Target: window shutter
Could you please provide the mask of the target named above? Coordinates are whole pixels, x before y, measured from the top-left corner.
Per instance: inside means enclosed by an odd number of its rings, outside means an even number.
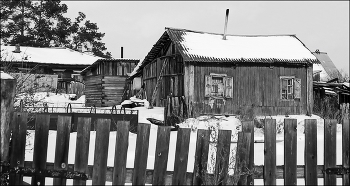
[[[228,98],[233,98],[233,77],[231,77],[227,76],[226,78],[225,76],[225,97]]]
[[[299,78],[295,78],[294,81],[294,99],[300,99],[301,97],[301,79]]]
[[[211,96],[212,82],[212,77],[210,75],[206,75],[205,78],[205,97],[209,97]]]

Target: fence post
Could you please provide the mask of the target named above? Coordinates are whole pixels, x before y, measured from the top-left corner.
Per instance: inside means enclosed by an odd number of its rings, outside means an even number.
[[[68,170],[68,157],[69,143],[71,127],[71,116],[64,116],[58,115],[57,125],[56,146],[55,152],[54,169],[57,170]],[[54,178],[53,180],[53,184],[56,185],[66,185],[66,179],[62,178]]]
[[[132,185],[144,185],[145,183],[146,174],[147,162],[148,151],[149,145],[149,141],[150,129],[151,125],[149,124],[141,124],[141,122],[138,126],[137,133],[136,145],[135,154],[134,167],[134,171],[132,177]]]
[[[304,175],[305,179],[305,185],[317,185],[318,180],[317,177],[317,120],[315,119],[305,119],[305,150],[304,154],[305,166],[305,171]]]
[[[195,161],[193,175],[193,180],[192,185],[204,185],[205,178],[207,171],[208,154],[209,150],[210,132],[209,130],[199,129],[197,132],[196,150],[195,155]]]
[[[115,148],[114,168],[113,173],[113,185],[123,185],[125,184],[126,174],[126,168],[127,154],[129,142],[129,138],[130,122],[128,121],[117,121],[117,132]]]
[[[12,139],[13,139],[12,143],[12,147],[10,160],[11,168],[20,167],[24,167],[25,154],[26,136],[27,127],[28,113],[15,113],[13,117],[13,125]],[[18,174],[12,175],[10,173],[10,185],[22,185],[23,180],[23,176],[22,174]]]
[[[13,110],[13,103],[15,95],[16,83],[16,79],[5,73],[1,72],[1,96],[0,94],[1,100],[1,124],[0,126],[1,132],[0,139],[1,137],[0,145],[1,149],[0,153],[1,163],[9,163],[9,143],[11,130],[10,127],[10,121],[12,120]],[[0,165],[0,171],[2,174],[3,169],[2,165],[1,167]]]
[[[229,158],[230,154],[231,134],[231,130],[218,130],[217,150],[216,154],[215,173],[214,171],[215,176],[217,179],[215,184],[222,185],[226,185],[227,183],[228,176]]]
[[[265,140],[264,147],[264,156],[265,154],[264,161],[264,184],[267,185],[276,185],[276,120],[274,119],[265,119],[264,136],[264,142]]]
[[[167,168],[168,156],[169,149],[170,135],[171,127],[167,126],[159,126],[158,128],[157,135],[156,148],[154,166],[154,171],[152,183],[154,185],[165,185],[166,172]]]
[[[189,128],[179,128],[177,135],[176,148],[175,153],[174,172],[172,181],[172,185],[184,185],[186,182],[186,176],[187,168],[188,156],[190,137],[191,129]]]
[[[327,185],[336,185],[336,175],[334,174],[328,174],[326,170],[328,168],[332,168],[336,167],[336,131],[337,121],[333,119],[325,119],[324,122],[324,171],[324,184]]]
[[[90,140],[91,122],[91,118],[85,117],[78,117],[77,128],[77,136],[76,145],[75,160],[74,171],[78,171],[81,172],[86,173],[88,168],[88,164],[89,144]],[[73,185],[86,185],[86,181],[84,180],[73,180]]]
[[[350,143],[349,132],[350,134],[349,120],[348,116],[346,116],[343,118],[342,125],[342,163],[344,168],[348,168],[349,170],[350,164],[349,166],[350,146],[349,148]],[[343,174],[343,185],[350,185],[349,178],[349,174]],[[348,104],[347,104],[348,106],[350,105]]]
[[[295,119],[285,119],[284,122],[284,174],[284,180],[285,185],[296,185],[297,183],[297,120]]]
[[[252,173],[254,171],[248,170],[248,169],[250,162],[250,153],[251,147],[250,149],[251,141],[251,133],[242,132],[238,132],[238,141],[236,155],[236,161],[234,177],[234,185],[249,185],[247,181],[247,178],[248,174]]]
[[[250,151],[249,156],[250,156],[249,160],[248,169],[252,171],[253,171],[254,167],[254,121],[244,121],[242,124],[242,131],[246,133],[251,133],[250,147]],[[250,185],[254,185],[254,174],[252,175],[248,175],[247,180],[247,184]]]

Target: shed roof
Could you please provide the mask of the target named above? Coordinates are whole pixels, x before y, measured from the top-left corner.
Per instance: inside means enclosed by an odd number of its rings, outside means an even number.
[[[326,52],[320,52],[321,51],[317,50],[316,51],[311,53],[318,59],[319,63],[318,67],[319,66],[323,66],[318,68],[324,71],[321,71],[321,75],[324,74],[321,78],[321,81],[327,81],[336,78],[341,78],[342,76],[330,58]],[[315,65],[314,66],[315,68]]]
[[[90,69],[102,62],[127,62],[131,63],[133,62],[137,63],[141,60],[137,59],[121,58],[111,58],[109,59],[99,59],[89,66],[82,70],[81,74],[83,75]]]
[[[53,64],[76,65],[90,65],[94,63],[97,59],[104,59],[100,57],[80,52],[70,49],[62,47],[56,47],[46,48],[36,47],[20,46],[20,52],[18,53],[12,52],[15,50],[15,46],[7,46],[1,45],[1,61],[12,61],[31,62],[40,63]]]
[[[315,62],[318,60],[305,45],[294,35],[226,35],[226,40],[223,39],[223,34],[203,32],[184,29],[169,28],[165,28],[166,30],[161,37],[152,48],[148,54],[138,67],[141,68],[148,63],[152,61],[157,55],[166,42],[170,40],[174,42],[185,62],[248,62],[271,63],[275,62],[286,63],[310,63]],[[139,69],[135,69],[132,75],[137,73]]]

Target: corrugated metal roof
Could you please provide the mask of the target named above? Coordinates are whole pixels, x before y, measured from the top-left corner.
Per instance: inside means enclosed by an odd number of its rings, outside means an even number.
[[[312,53],[318,60],[329,77],[329,79],[327,78],[325,79],[326,81],[329,80],[336,78],[341,78],[342,76],[326,52],[319,52],[317,49],[314,53],[313,51]]]
[[[173,42],[175,42],[184,60],[185,61],[208,62],[275,62],[298,63],[305,63],[317,60],[315,57],[295,35],[227,35],[225,41],[223,38],[223,34],[219,34],[194,31],[182,29],[166,28],[166,31]]]
[[[61,47],[46,48],[34,47],[20,46],[20,53],[12,52],[15,50],[15,46],[7,46],[1,45],[1,61],[17,61],[30,62],[41,63],[54,64],[77,65],[89,65],[93,64],[96,60],[100,59],[104,59],[104,58],[72,50],[67,48]]]

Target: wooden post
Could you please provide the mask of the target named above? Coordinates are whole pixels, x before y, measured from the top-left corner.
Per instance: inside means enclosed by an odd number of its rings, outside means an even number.
[[[221,185],[225,185],[227,184],[228,174],[228,169],[230,152],[231,136],[231,130],[220,130],[218,131],[217,150],[216,155],[215,172],[214,172],[216,179],[217,177],[216,184]]]
[[[235,175],[234,178],[234,185],[244,185],[249,185],[247,181],[247,177],[249,175],[244,173],[250,173],[247,171],[253,171],[251,170],[247,170],[247,167],[249,167],[250,161],[250,153],[251,147],[250,149],[251,141],[251,133],[242,132],[238,132],[238,141],[236,155]]]
[[[317,179],[317,120],[315,119],[305,119],[305,152],[304,156],[305,162],[305,175],[304,173],[305,181],[305,185],[317,185],[318,180]]]
[[[284,175],[285,185],[296,185],[297,183],[297,120],[295,119],[285,119],[284,122],[284,165],[285,163],[284,170]]]
[[[254,166],[254,121],[247,121],[242,123],[242,131],[246,133],[251,133],[250,148],[250,150],[249,157],[250,155],[248,167],[249,170],[253,170]],[[250,185],[254,185],[254,175],[248,175],[247,180],[247,184]]]
[[[325,140],[324,141],[324,169],[331,168],[335,168],[336,166],[336,129],[337,121],[333,119],[325,119],[324,124],[324,136]],[[327,171],[325,171],[324,176],[324,184],[327,185],[336,185],[336,175],[334,174],[327,174]]]
[[[265,154],[264,161],[264,184],[267,185],[276,185],[276,120],[274,119],[265,119],[264,136],[264,142],[265,140],[264,147],[264,156]]]
[[[113,185],[123,185],[125,184],[126,172],[127,150],[128,151],[130,122],[128,121],[117,121],[117,134],[116,138],[115,155],[114,161],[113,180]]]
[[[10,121],[12,120],[13,110],[13,105],[15,94],[16,84],[16,80],[8,74],[1,72],[1,96],[0,94],[1,100],[1,122],[0,129],[1,133],[0,148],[1,146],[0,155],[1,161],[9,163],[9,151],[10,129]],[[2,167],[0,167],[0,172],[2,172]]]
[[[49,127],[50,121],[50,115],[48,114],[38,114],[36,115],[35,128],[34,151],[33,160],[33,167],[35,170],[36,174],[32,177],[31,184],[32,185],[45,185],[45,177],[43,174],[46,169],[47,152],[48,144]]]
[[[172,181],[172,185],[184,185],[186,182],[186,176],[187,168],[188,156],[190,137],[191,129],[189,128],[179,128],[177,136],[174,166],[174,173]]]
[[[197,133],[196,150],[195,155],[195,159],[193,175],[193,185],[204,185],[205,177],[207,170],[208,154],[209,150],[210,130],[198,129]]]
[[[313,113],[313,66],[311,65],[309,66],[308,66],[306,70],[307,82],[307,92],[306,103],[307,109],[306,107],[307,113],[305,113],[309,116],[311,116]]]
[[[111,120],[109,119],[97,119],[96,126],[96,136],[95,147],[94,162],[93,169],[92,184],[95,185],[105,185],[106,178],[107,164],[108,150],[109,142],[110,126]]]
[[[71,116],[64,116],[58,115],[57,126],[56,144],[55,155],[54,169],[57,170],[68,170],[68,159],[69,143],[71,127]],[[56,185],[66,185],[66,179],[58,178],[54,178],[53,180],[53,184]]]
[[[13,138],[12,145],[12,150],[10,164],[11,164],[11,168],[18,167],[24,167],[25,153],[26,139],[27,123],[28,117],[28,113],[14,113],[13,120],[13,125],[12,140]],[[11,175],[10,173],[10,185],[22,185],[23,179],[23,175],[19,174]]]
[[[138,126],[137,133],[136,145],[135,154],[134,166],[134,170],[132,178],[132,185],[144,185],[145,183],[146,178],[147,158],[148,154],[149,142],[150,129],[151,125],[147,124],[141,124],[141,122]]]
[[[77,171],[85,173],[88,171],[88,162],[89,146],[90,140],[91,122],[91,118],[84,117],[78,117],[77,128],[77,136],[76,145],[75,160],[74,171]],[[86,185],[86,181],[84,180],[73,180],[73,185]]]
[[[154,171],[152,183],[154,185],[165,185],[166,172],[167,168],[168,156],[169,149],[170,135],[171,127],[167,126],[160,126],[158,127],[157,136],[157,140],[155,156],[154,167]]]
[[[350,143],[349,132],[350,134],[349,120],[348,116],[346,116],[343,118],[342,125],[342,163],[344,168],[350,168],[349,160],[350,156]],[[349,174],[343,174],[343,185],[350,185],[349,176],[350,178]]]

